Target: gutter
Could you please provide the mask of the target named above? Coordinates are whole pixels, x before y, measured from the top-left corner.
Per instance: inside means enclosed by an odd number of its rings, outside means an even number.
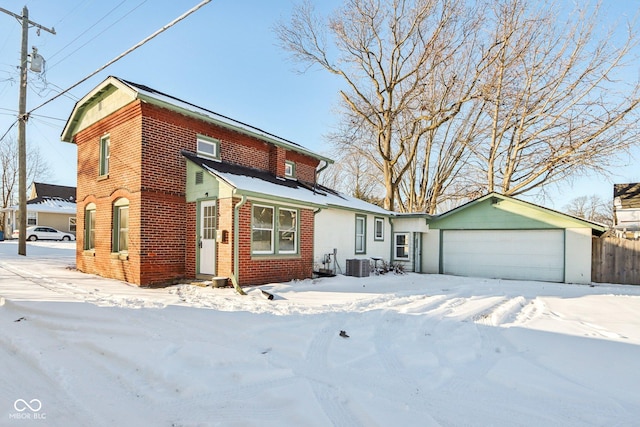
[[[321,160],[324,161],[324,166],[323,166],[315,172],[314,193],[314,195],[317,187],[317,183],[319,174],[325,170],[330,164],[330,162],[324,159]]]
[[[239,285],[238,279],[239,275],[239,211],[242,206],[246,203],[247,199],[246,195],[242,195],[241,199],[234,207],[233,228],[234,226],[233,235],[233,272],[230,278],[235,289],[240,295],[246,295],[246,294]]]

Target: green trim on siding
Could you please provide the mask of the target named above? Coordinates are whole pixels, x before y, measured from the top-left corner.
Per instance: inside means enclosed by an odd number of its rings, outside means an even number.
[[[604,227],[593,223],[523,201],[500,195],[494,193],[462,206],[430,220],[429,227],[433,229],[456,229],[460,230],[469,229],[481,230],[502,229],[551,229],[574,228],[590,228],[600,231],[604,231]]]

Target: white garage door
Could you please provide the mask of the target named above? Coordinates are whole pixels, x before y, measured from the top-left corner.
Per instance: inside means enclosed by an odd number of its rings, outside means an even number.
[[[445,230],[443,234],[442,263],[443,273],[463,276],[558,282],[564,282],[564,230]]]

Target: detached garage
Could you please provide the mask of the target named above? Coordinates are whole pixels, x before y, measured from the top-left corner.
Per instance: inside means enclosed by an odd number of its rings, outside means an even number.
[[[491,193],[439,216],[432,217],[429,221],[430,232],[426,238],[424,254],[430,259],[425,260],[425,272],[475,277],[574,283],[591,283],[591,240],[593,234],[598,235],[604,232],[603,226],[533,204],[495,193]]]

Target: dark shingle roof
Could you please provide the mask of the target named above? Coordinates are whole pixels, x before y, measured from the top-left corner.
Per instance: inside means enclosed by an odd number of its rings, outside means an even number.
[[[31,196],[31,200],[40,199],[38,200],[49,199],[60,199],[75,202],[76,196],[76,187],[63,186],[57,185],[33,182],[34,187]]]

